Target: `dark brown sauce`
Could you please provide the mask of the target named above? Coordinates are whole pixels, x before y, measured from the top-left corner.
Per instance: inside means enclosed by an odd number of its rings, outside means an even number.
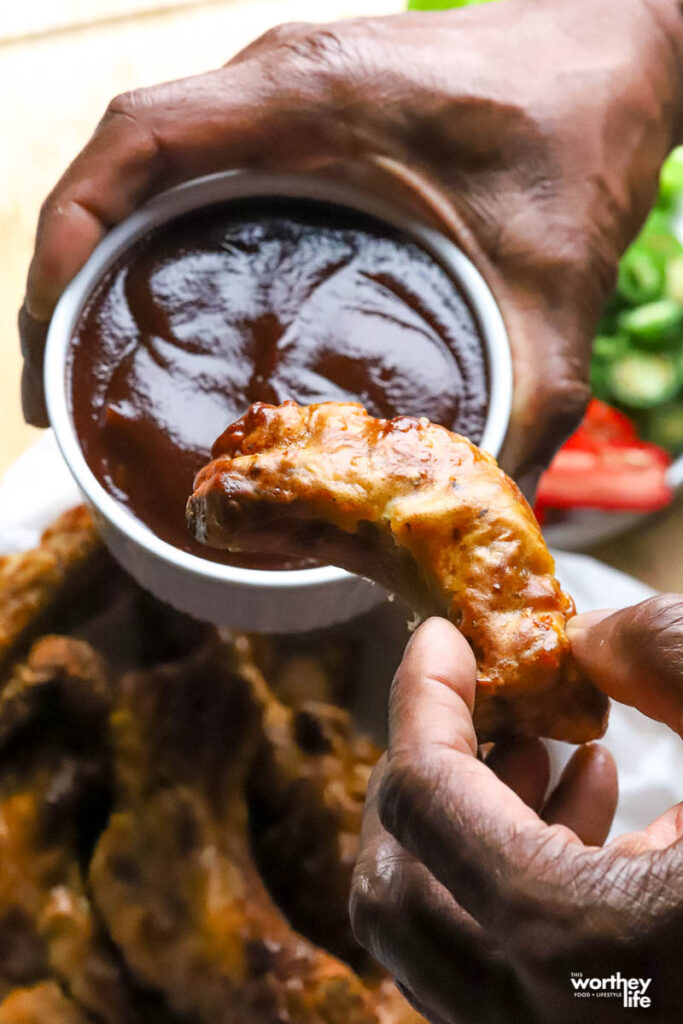
[[[209,550],[195,542],[186,531],[185,507],[196,472],[209,460],[213,441],[254,402],[360,400],[373,415],[389,418],[402,414],[424,415],[479,442],[488,409],[488,368],[476,324],[468,305],[443,269],[423,250],[384,224],[325,204],[278,201],[245,201],[215,206],[177,219],[135,244],[98,285],[77,325],[69,366],[73,420],[88,464],[106,490],[170,544],[208,559],[256,568],[290,568],[292,564]]]

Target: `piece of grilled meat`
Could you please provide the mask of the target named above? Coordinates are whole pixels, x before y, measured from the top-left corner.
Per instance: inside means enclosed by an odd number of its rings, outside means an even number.
[[[565,626],[575,607],[554,576],[554,564],[532,511],[513,481],[500,470],[494,459],[465,439],[425,420],[402,416],[390,421],[373,418],[357,403],[325,403],[302,408],[288,401],[279,407],[256,404],[218,439],[213,450],[214,461],[199,473],[188,506],[188,526],[195,537],[208,545],[260,553],[299,554],[334,563],[371,578],[402,594],[420,614],[445,614],[458,626],[472,646],[479,667],[475,722],[481,742],[506,734],[541,735],[578,743],[601,736],[606,724],[607,699],[579,674],[571,657]]]
[[[85,590],[90,590],[87,601],[91,609],[104,585],[108,586],[109,573],[101,574],[99,570],[108,559],[89,513],[83,505],[63,514],[44,534],[38,547],[22,553],[0,556],[0,670],[37,635],[46,629],[62,631],[66,623],[49,621],[53,613],[64,619],[66,611],[73,613]],[[97,586],[88,587],[94,576],[98,578]],[[111,576],[117,576],[116,570],[112,568]]]
[[[86,643],[66,637],[47,637],[35,644],[25,664],[18,666],[0,698],[0,955],[0,997],[9,996],[13,989],[53,979],[59,982],[77,1005],[105,1024],[142,1024],[142,1018],[133,1010],[128,985],[117,960],[92,911],[84,875],[84,863],[107,810],[105,741],[112,693],[111,684],[100,658]],[[19,1007],[42,1004],[44,992],[20,1000]],[[18,1017],[17,1002],[7,1004]]]

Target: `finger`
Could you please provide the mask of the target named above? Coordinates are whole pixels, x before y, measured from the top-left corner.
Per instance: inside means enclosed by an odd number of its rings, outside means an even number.
[[[540,739],[525,739],[514,741],[497,743],[486,760],[487,765],[505,785],[512,789],[532,810],[541,811],[550,778],[550,761],[546,747]]]
[[[419,951],[427,940],[433,952],[443,944],[444,930],[448,933],[454,945],[447,957],[451,960],[456,943],[462,953],[466,951],[466,964],[458,957],[456,963],[466,970],[480,969],[485,961],[486,938],[477,924],[454,903],[446,891],[381,825],[378,812],[378,791],[386,766],[386,754],[372,772],[366,797],[358,856],[353,877],[350,904],[351,923],[357,940],[395,976],[413,988],[425,989],[425,978],[421,976]],[[435,968],[438,958],[424,958],[431,968]],[[397,927],[401,918],[412,925],[408,929]],[[413,918],[412,909],[421,911]],[[404,958],[409,961],[407,970],[403,963]]]
[[[39,221],[33,258],[29,270],[25,303],[26,312],[37,321],[48,321],[63,289],[83,265],[108,228],[124,219],[152,189],[159,164],[156,158],[160,151],[150,126],[124,114],[112,105],[100,123],[90,141],[68,169],[43,206]]]
[[[359,941],[407,990],[407,998],[431,1020],[447,1019],[451,1024],[499,1021],[503,1007],[507,1005],[523,1009],[523,999],[511,971],[492,948],[489,940],[476,923],[455,903],[447,892],[381,825],[378,812],[378,790],[386,765],[386,756],[373,771],[368,789],[358,858],[353,878],[350,906],[352,926]],[[490,980],[485,992],[472,985],[471,978],[484,975]]]
[[[550,905],[576,899],[575,888],[567,885],[575,864],[572,851],[585,849],[570,831],[559,826],[548,827],[511,789],[502,783],[486,764],[476,759],[476,739],[471,715],[477,668],[470,647],[454,627],[443,619],[430,619],[413,636],[393,684],[390,702],[390,736],[387,769],[380,787],[379,810],[382,825],[446,887],[458,903],[491,932],[492,937],[504,945],[519,922],[520,901],[525,903],[526,919],[545,916]]]
[[[652,719],[663,722],[680,735],[683,731],[683,595],[669,594],[654,597],[638,605],[613,613],[595,613],[576,617],[568,622],[568,632],[574,656],[579,666],[599,688],[617,701],[635,707]]]
[[[683,803],[679,803],[670,808],[651,823],[643,832],[649,849],[663,849],[680,841],[683,836]]]
[[[48,426],[48,420],[44,394],[43,363],[47,334],[47,325],[37,321],[29,315],[24,305],[19,312],[18,325],[22,352],[24,359],[21,387],[22,407],[25,420],[33,426],[42,427]]]
[[[573,831],[584,844],[598,846],[603,844],[610,830],[618,802],[618,782],[616,765],[612,756],[606,748],[599,744],[587,744],[578,749],[567,764],[557,786],[546,805],[542,816],[548,824],[560,823]]]
[[[498,460],[503,469],[514,478],[527,498],[532,502],[540,476],[547,468],[558,448],[577,428],[583,416],[590,394],[588,382],[590,353],[598,317],[590,315],[598,300],[593,296],[588,299],[588,287],[578,298],[575,289],[562,289],[548,302],[549,282],[539,267],[538,253],[528,255],[534,269],[520,286],[513,285],[516,267],[494,268],[490,282],[501,307],[509,336],[514,368],[514,389],[509,429]],[[554,280],[563,280],[555,267]],[[589,309],[578,308],[587,301]]]
[[[683,803],[679,803],[670,808],[643,830],[622,835],[617,837],[608,844],[606,848],[626,856],[633,856],[658,850],[663,850],[676,844],[680,844],[683,839]]]

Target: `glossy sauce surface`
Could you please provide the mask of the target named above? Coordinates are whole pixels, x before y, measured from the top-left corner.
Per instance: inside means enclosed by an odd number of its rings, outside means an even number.
[[[488,376],[485,356],[473,314],[445,271],[419,247],[375,220],[323,204],[251,201],[214,206],[171,222],[135,244],[100,282],[77,325],[69,363],[72,415],[87,462],[104,487],[167,542],[202,557],[256,568],[292,568],[290,563],[213,551],[195,543],[186,530],[185,507],[196,473],[209,459],[213,441],[254,402],[357,400],[374,416],[423,415],[479,442],[488,409]]]

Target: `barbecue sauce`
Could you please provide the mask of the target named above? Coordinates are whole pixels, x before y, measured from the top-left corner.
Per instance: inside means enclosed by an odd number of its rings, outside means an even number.
[[[103,487],[169,544],[207,559],[256,568],[293,568],[290,562],[210,550],[195,542],[186,531],[185,506],[196,473],[209,459],[213,441],[254,402],[358,400],[375,416],[423,415],[478,442],[482,436],[488,405],[488,378],[485,354],[473,313],[445,271],[417,245],[381,222],[325,204],[279,201],[241,201],[212,206],[174,220],[135,243],[99,283],[77,324],[69,365],[72,416],[86,460]]]

